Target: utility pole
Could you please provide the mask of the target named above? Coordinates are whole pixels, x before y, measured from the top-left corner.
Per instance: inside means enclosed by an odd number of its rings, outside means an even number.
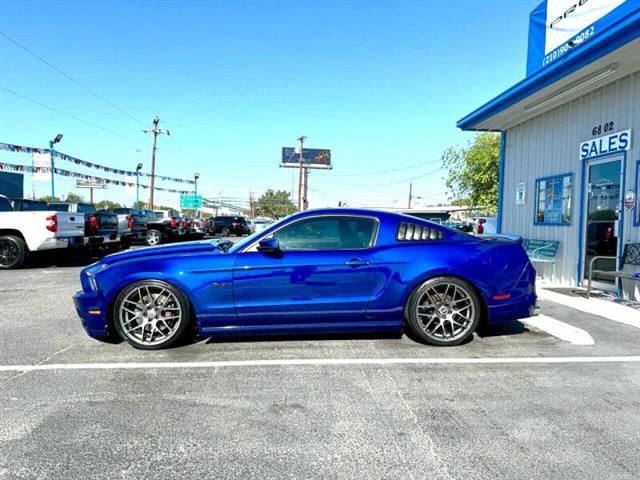
[[[299,168],[298,191],[298,210],[303,210],[302,193],[303,171],[303,151],[304,141],[307,137],[305,135],[301,135],[298,139],[300,143],[299,160]]]
[[[409,190],[408,207],[410,209],[411,209],[412,195],[412,183],[410,183]]]
[[[156,152],[157,136],[164,134],[170,136],[169,130],[162,130],[158,128],[158,125],[160,120],[157,115],[153,120],[153,128],[150,130],[141,130],[145,133],[152,133],[152,147],[151,170],[150,193],[150,205],[149,209],[153,211],[154,205],[155,163]]]
[[[305,165],[304,172],[304,178],[303,199],[303,210],[307,210],[308,208],[308,180],[309,170]]]

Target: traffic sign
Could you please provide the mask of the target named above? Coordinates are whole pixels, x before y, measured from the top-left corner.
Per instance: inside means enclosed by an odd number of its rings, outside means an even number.
[[[202,195],[197,195],[181,194],[180,199],[180,209],[197,209],[202,207]]]

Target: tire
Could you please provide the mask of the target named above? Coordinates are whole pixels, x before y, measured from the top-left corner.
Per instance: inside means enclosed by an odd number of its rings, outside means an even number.
[[[229,229],[225,227],[221,231],[221,235],[225,237],[229,237],[231,232],[230,231]]]
[[[411,333],[419,340],[425,343],[436,346],[454,346],[462,344],[472,337],[480,322],[482,307],[481,301],[474,287],[466,281],[453,277],[440,276],[426,281],[414,291],[407,302],[405,310],[406,321]]]
[[[160,245],[162,242],[162,235],[160,231],[155,229],[151,229],[147,231],[146,240],[146,244],[149,246],[153,246]]]
[[[2,235],[0,238],[0,270],[9,269],[18,269],[24,262],[27,255],[27,248],[23,239],[17,236],[11,235]]]
[[[115,330],[121,338],[135,348],[143,350],[157,350],[170,347],[180,340],[187,329],[190,322],[190,306],[184,293],[172,285],[165,282],[153,280],[145,280],[130,284],[121,291],[113,304],[112,317]]]

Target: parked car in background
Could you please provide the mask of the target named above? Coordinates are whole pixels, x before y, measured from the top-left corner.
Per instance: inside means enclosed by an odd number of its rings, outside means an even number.
[[[105,248],[114,250],[120,248],[120,238],[118,228],[118,219],[117,215],[102,210],[98,211],[94,204],[58,202],[60,203],[49,203],[48,207],[50,211],[61,211],[80,214],[84,215],[84,245],[92,249]]]
[[[455,222],[450,221],[442,223],[442,225],[467,233],[473,233],[474,231],[474,226],[472,223],[468,222]]]
[[[201,218],[193,218],[191,224],[191,237],[194,239],[202,239],[206,234],[206,221]]]
[[[147,231],[146,240],[146,244],[150,246],[154,246],[168,241],[172,241],[180,238],[179,232],[181,227],[179,223],[180,217],[179,213],[173,210],[161,211],[155,211],[145,210]]]
[[[273,222],[271,220],[263,219],[254,219],[253,221],[253,225],[254,227],[252,231],[257,232],[261,231]]]
[[[216,235],[228,236],[233,235],[237,236],[248,235],[251,233],[245,217],[239,216],[216,216],[214,220],[214,225],[213,234]]]
[[[473,232],[477,235],[493,235],[497,233],[497,217],[487,217],[484,216],[480,217],[473,217],[473,226],[474,224]]]
[[[84,232],[84,216],[65,212],[53,212],[48,210],[46,203],[27,200],[14,200],[13,204],[18,204],[21,208],[30,205],[33,209],[21,210],[14,210],[12,203],[6,196],[0,195],[0,269],[20,268],[31,253],[43,251],[62,250],[72,245],[82,245]]]
[[[130,246],[134,241],[145,241],[147,233],[146,221],[146,217],[143,212],[137,209],[129,208],[112,208],[107,211],[118,216],[118,229],[123,246],[126,247]]]

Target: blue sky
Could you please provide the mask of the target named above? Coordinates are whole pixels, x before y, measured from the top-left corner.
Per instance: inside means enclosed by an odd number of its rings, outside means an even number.
[[[206,196],[234,198],[247,202],[250,190],[257,196],[268,188],[292,190],[295,170],[278,168],[281,146],[293,146],[300,133],[308,136],[307,147],[331,148],[335,168],[328,172],[311,171],[309,184],[311,207],[334,205],[341,200],[352,206],[406,205],[409,180],[414,178],[414,192],[425,204],[445,201],[443,171],[437,171],[441,152],[449,146],[465,144],[472,135],[455,129],[455,121],[524,77],[528,16],[539,0],[471,1],[338,1],[306,2],[108,1],[0,1],[0,30],[129,114],[120,113],[6,39],[0,36],[0,86],[101,127],[96,128],[47,109],[0,89],[0,141],[42,147],[59,131],[66,135],[58,149],[81,159],[132,170],[140,160],[149,170],[151,138],[141,132],[157,114],[172,136],[159,138],[157,174],[189,178],[197,171],[202,175],[199,188]],[[122,186],[96,193],[96,199],[109,198],[131,204]],[[29,164],[29,156],[0,153],[2,161]],[[63,178],[56,181],[57,193],[72,190],[73,181]],[[160,203],[178,205],[177,195],[158,193]],[[80,172],[107,175],[71,164],[58,163],[60,167]],[[36,183],[36,195],[49,193],[47,183]],[[30,194],[32,181],[26,180],[25,189]],[[171,188],[182,188],[175,184],[158,183]]]

